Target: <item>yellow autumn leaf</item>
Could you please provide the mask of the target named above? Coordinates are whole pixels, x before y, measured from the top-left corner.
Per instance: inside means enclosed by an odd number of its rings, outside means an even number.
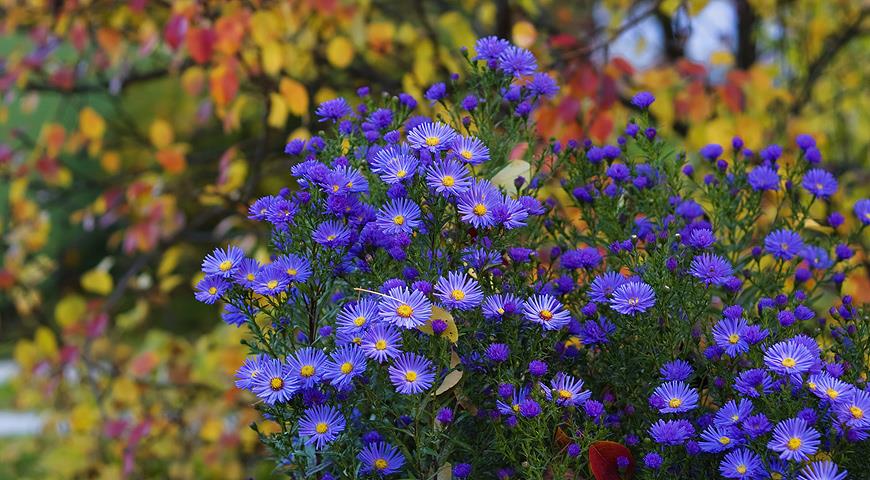
[[[281,44],[276,41],[266,43],[261,49],[262,61],[262,66],[267,75],[274,76],[279,73],[283,65],[283,54]]]
[[[516,195],[516,187],[513,181],[519,176],[525,176],[527,179],[532,166],[527,161],[517,159],[512,161],[500,171],[492,178],[492,183],[505,189],[506,193],[510,195]]]
[[[69,420],[71,429],[75,432],[84,433],[91,431],[100,419],[99,418],[99,412],[95,406],[85,403],[79,403],[72,409]]]
[[[279,89],[290,113],[297,116],[302,116],[307,113],[309,106],[309,98],[308,93],[304,85],[295,80],[284,77],[279,84]]]
[[[157,119],[151,123],[149,131],[149,137],[152,144],[158,149],[163,149],[171,145],[174,139],[174,134],[172,126],[166,121],[161,119]]]
[[[441,335],[441,337],[447,338],[450,342],[455,344],[458,340],[459,336],[457,327],[451,314],[445,310],[436,306],[432,306],[432,314],[429,320],[425,324],[418,327],[419,330],[429,335],[433,335],[434,333],[432,326],[432,322],[436,320],[442,320],[447,324],[447,328]]]
[[[117,151],[108,151],[104,152],[100,159],[100,164],[104,171],[110,174],[116,174],[120,169],[120,165],[121,161],[120,156]]]
[[[107,295],[113,290],[113,279],[107,271],[101,269],[95,268],[83,274],[80,279],[82,288],[87,291],[99,295]]]
[[[453,387],[460,381],[463,375],[463,370],[453,370],[447,374],[441,384],[436,390],[435,394],[440,395],[451,389]],[[450,369],[454,369],[460,365],[461,361],[456,352],[452,350],[451,355]]]
[[[352,62],[354,55],[354,49],[353,45],[349,39],[343,36],[336,36],[330,40],[326,48],[326,56],[329,63],[338,68],[346,68]]]
[[[118,314],[115,319],[115,325],[122,331],[128,331],[142,324],[149,312],[149,305],[147,301],[141,298],[136,301],[135,307],[125,312]]]
[[[44,358],[55,359],[58,354],[58,345],[54,333],[46,327],[39,327],[35,333],[34,344],[39,358]]]
[[[89,140],[95,141],[101,139],[105,132],[105,121],[97,112],[90,107],[84,107],[79,113],[79,128],[82,134]]]
[[[282,96],[276,93],[270,93],[270,103],[271,105],[267,122],[270,127],[277,128],[284,128],[288,114],[287,106]]]
[[[165,276],[172,272],[177,266],[182,254],[182,246],[175,245],[165,251],[159,263],[157,271],[157,276]]]
[[[55,319],[59,326],[66,328],[78,322],[87,311],[87,305],[86,301],[82,296],[74,294],[70,294],[65,296],[59,301],[55,307],[54,313]]]
[[[533,24],[527,21],[519,21],[512,27],[512,37],[515,44],[523,48],[530,48],[534,43],[536,39],[537,33],[536,29]]]
[[[721,66],[727,66],[732,65],[734,61],[734,57],[732,53],[724,50],[713,52],[710,56],[710,61],[712,65]]]
[[[215,418],[210,418],[205,422],[200,431],[200,438],[207,442],[214,442],[219,439],[223,429],[223,423],[221,419]]]

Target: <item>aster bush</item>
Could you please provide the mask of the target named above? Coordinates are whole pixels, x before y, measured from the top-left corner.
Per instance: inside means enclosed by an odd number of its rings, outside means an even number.
[[[206,258],[196,296],[201,302],[222,304],[224,321],[248,329],[250,356],[238,370],[236,386],[255,395],[254,406],[276,430],[253,426],[273,454],[277,469],[293,478],[703,478],[845,478],[845,471],[866,472],[870,411],[866,375],[870,336],[865,307],[845,296],[828,311],[819,301],[839,291],[870,218],[868,200],[857,202],[853,218],[823,210],[838,187],[835,177],[820,167],[811,136],[799,136],[795,151],[772,145],[753,152],[736,137],[729,150],[713,144],[690,156],[658,135],[647,110],[656,99],[645,91],[632,100],[637,112],[615,145],[546,141],[535,134],[534,111],[559,89],[530,52],[493,37],[478,40],[463,72],[426,90],[423,107],[409,94],[377,96],[362,88],[357,100],[339,99],[323,103],[316,112],[325,129],[316,137],[287,143],[292,185],[251,205],[249,217],[270,227],[271,258],[248,258],[239,246],[219,248]]]

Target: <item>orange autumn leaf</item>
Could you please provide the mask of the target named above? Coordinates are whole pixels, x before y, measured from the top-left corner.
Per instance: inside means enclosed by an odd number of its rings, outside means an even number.
[[[209,75],[209,81],[212,97],[218,107],[222,108],[226,106],[235,98],[239,88],[239,79],[236,70],[236,66],[234,62],[226,62],[219,65],[212,70]]]
[[[212,29],[208,28],[192,28],[187,31],[186,40],[187,49],[191,57],[195,61],[200,64],[207,63],[211,58],[214,51],[216,35]]]
[[[187,162],[183,152],[175,148],[169,147],[157,152],[156,157],[157,161],[168,173],[175,174],[183,172],[187,167]]]

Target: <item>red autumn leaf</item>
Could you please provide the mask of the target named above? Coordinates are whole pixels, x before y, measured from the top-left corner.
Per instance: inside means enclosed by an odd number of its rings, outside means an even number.
[[[187,31],[186,38],[186,44],[191,57],[195,61],[200,64],[204,64],[210,60],[214,50],[214,45],[216,40],[216,36],[214,31],[208,28],[192,28]]]
[[[188,27],[188,20],[184,16],[178,15],[174,15],[168,21],[164,29],[164,39],[171,49],[175,50],[180,46],[185,37]]]
[[[592,123],[589,128],[589,136],[596,142],[603,143],[610,135],[613,129],[614,123],[611,114],[608,112],[604,111],[594,115]]]
[[[635,463],[630,451],[623,445],[615,442],[607,441],[598,441],[589,446],[589,465],[593,475],[596,480],[612,480],[631,479],[634,473]],[[629,464],[625,472],[621,475],[617,466],[617,457],[625,457],[629,460]]]
[[[571,48],[576,47],[578,43],[576,38],[574,36],[567,34],[556,34],[551,36],[549,40],[552,47],[557,48]]]
[[[622,73],[627,76],[633,75],[635,71],[634,68],[629,61],[622,57],[616,57],[610,62],[614,67]]]

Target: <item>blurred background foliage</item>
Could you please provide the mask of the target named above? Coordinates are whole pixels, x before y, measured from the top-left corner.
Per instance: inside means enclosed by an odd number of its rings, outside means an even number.
[[[258,441],[247,425],[258,420],[247,396],[232,388],[232,374],[244,357],[240,332],[220,323],[218,310],[195,302],[191,293],[204,252],[231,240],[252,250],[263,247],[244,215],[251,198],[283,188],[288,165],[281,153],[288,138],[316,134],[312,113],[317,103],[371,84],[376,92],[409,92],[419,99],[430,84],[459,69],[457,50],[493,33],[533,50],[564,86],[555,102],[537,114],[541,135],[562,139],[589,138],[597,143],[614,141],[628,117],[627,101],[637,90],[650,90],[659,98],[652,110],[662,131],[683,143],[691,155],[706,143],[728,144],[738,132],[751,148],[790,143],[799,132],[815,134],[827,165],[845,182],[833,204],[844,211],[867,193],[870,120],[868,3],[845,0],[602,0],[345,1],[341,0],[242,1],[136,0],[121,2],[74,0],[0,0],[0,319],[0,357],[13,357],[20,373],[0,390],[0,409],[36,411],[44,421],[42,434],[1,440],[0,478],[268,478],[269,466],[258,464]],[[864,268],[843,287],[866,301],[870,287]]]

